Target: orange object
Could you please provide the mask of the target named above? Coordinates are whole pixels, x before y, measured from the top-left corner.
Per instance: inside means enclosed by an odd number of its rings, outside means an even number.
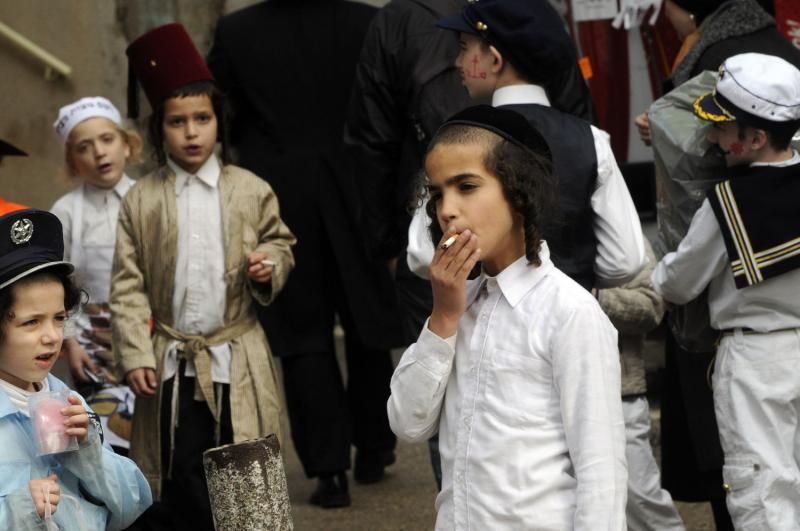
[[[7,201],[0,196],[0,216],[2,216],[18,210],[23,210],[29,208],[27,206]]]
[[[593,72],[590,58],[587,56],[583,56],[585,57],[580,58],[578,62],[580,68],[584,79],[588,81],[593,76]]]
[[[683,42],[673,63],[672,70],[673,74],[684,58],[689,52],[699,39],[699,33],[696,29],[695,31],[688,35],[686,37]]]

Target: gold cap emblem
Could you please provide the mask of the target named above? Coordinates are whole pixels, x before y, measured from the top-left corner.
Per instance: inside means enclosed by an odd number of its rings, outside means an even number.
[[[487,30],[489,28],[488,27],[484,22],[480,21],[476,22],[475,26],[477,30],[482,32]]]

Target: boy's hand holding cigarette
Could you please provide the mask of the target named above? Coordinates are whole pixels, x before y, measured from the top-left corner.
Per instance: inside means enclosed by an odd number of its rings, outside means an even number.
[[[255,282],[262,283],[270,282],[276,263],[270,259],[266,253],[260,253],[256,252],[250,254],[248,257],[248,269],[247,274],[250,279]]]
[[[459,319],[466,309],[466,281],[469,274],[480,258],[480,251],[477,237],[468,228],[459,234],[455,229],[450,229],[444,235],[434,254],[430,269],[430,275],[433,293],[433,310],[429,324],[429,329],[440,337],[446,338],[456,334]]]

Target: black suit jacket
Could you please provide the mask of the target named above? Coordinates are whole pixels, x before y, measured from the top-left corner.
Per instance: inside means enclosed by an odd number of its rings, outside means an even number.
[[[334,262],[345,291],[335,296],[350,310],[362,340],[369,346],[379,348],[398,346],[401,341],[396,299],[392,281],[385,266],[367,258],[359,225],[360,197],[343,155],[342,140],[347,105],[364,34],[376,10],[364,4],[340,0],[268,0],[220,18],[207,63],[234,108],[229,133],[238,163],[268,181],[277,193],[282,217],[299,239],[295,249],[296,265],[285,288],[265,318],[273,349],[280,355],[327,350],[330,340],[330,294],[319,293],[320,277],[330,274]]]

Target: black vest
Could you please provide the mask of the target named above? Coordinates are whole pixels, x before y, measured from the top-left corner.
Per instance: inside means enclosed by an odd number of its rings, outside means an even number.
[[[559,181],[559,218],[543,230],[551,255],[553,264],[588,290],[595,286],[594,266],[597,249],[597,242],[593,228],[594,215],[590,203],[591,196],[595,189],[597,176],[597,155],[589,122],[540,104],[513,104],[500,106],[521,113],[535,129],[540,132],[548,143],[553,157],[554,171]]]

